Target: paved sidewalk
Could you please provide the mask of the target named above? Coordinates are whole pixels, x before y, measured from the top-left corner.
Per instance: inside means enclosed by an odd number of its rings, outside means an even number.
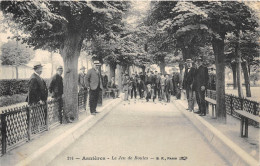
[[[63,135],[72,130],[82,130],[81,132],[85,133],[85,128],[89,128],[92,126],[110,110],[114,106],[113,104],[117,102],[121,102],[121,99],[109,99],[103,101],[103,105],[96,110],[101,112],[95,116],[94,116],[89,113],[89,109],[80,113],[79,116],[79,121],[74,123],[64,124],[58,126],[48,131],[46,131],[36,137],[32,140],[12,150],[1,157],[1,166],[12,166],[17,164],[20,165],[36,165],[29,163],[36,159],[40,162],[38,158],[46,152],[52,155],[52,152],[47,151],[56,145],[54,144],[58,144],[64,141],[64,147],[58,147],[61,149],[55,149],[62,151],[67,145],[70,141],[74,142],[78,135],[72,132],[72,140],[65,140],[69,137],[62,138]],[[84,130],[80,129],[80,125],[84,125]],[[43,161],[49,157],[46,158],[42,157]]]
[[[207,116],[201,117],[196,114],[190,112],[186,110],[182,112],[197,126],[197,127],[213,146],[215,146],[222,154],[228,156],[226,157],[233,161],[233,165],[239,164],[240,165],[260,165],[259,162],[259,129],[249,125],[249,138],[240,138],[240,120],[233,117],[227,114],[227,123],[225,124],[219,122],[215,119],[211,119],[211,110]],[[176,100],[177,104],[178,102],[184,109],[187,105],[187,101],[183,100]]]
[[[260,129],[253,126],[249,126],[249,137],[247,138],[241,138],[240,135],[240,120],[232,116],[227,114],[227,122],[226,124],[220,123],[215,119],[212,119],[211,116],[211,111],[208,112],[210,113],[206,115],[208,116],[204,116],[203,119],[204,119],[220,131],[226,136],[239,146],[249,154],[257,160],[259,161],[259,139]],[[186,105],[186,101],[182,101],[184,100],[180,101],[184,105]]]
[[[224,159],[220,157],[219,153],[212,148],[198,130],[193,125],[182,113],[183,110],[179,110],[173,103],[147,102],[143,100],[135,100],[133,99],[128,102],[123,102],[112,110],[107,116],[100,121],[73,144],[72,144],[54,160],[48,166],[78,166],[82,165],[91,166],[163,166],[171,166],[175,165],[186,166],[224,166],[229,164]],[[98,159],[99,156],[102,160]]]

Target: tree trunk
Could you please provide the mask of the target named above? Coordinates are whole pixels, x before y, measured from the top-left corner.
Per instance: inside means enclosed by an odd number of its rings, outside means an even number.
[[[18,68],[17,64],[15,67],[16,71],[16,79],[20,78],[19,77]]]
[[[225,95],[225,64],[224,45],[224,40],[225,36],[223,33],[222,36],[221,40],[214,37],[213,36],[212,44],[215,57],[216,65],[216,100],[217,104],[216,107],[217,119],[219,122],[226,123],[226,114]]]
[[[237,33],[236,34],[237,38],[238,38],[235,48],[236,59],[237,65],[237,79],[238,91],[238,95],[240,98],[243,97],[242,85],[241,78],[241,59],[240,44],[240,36],[239,32]]]
[[[231,66],[233,74],[233,89],[237,89],[237,66],[236,62],[232,62],[234,63],[231,63]]]
[[[251,97],[250,83],[249,74],[247,67],[247,63],[245,60],[243,63],[242,61],[242,65],[241,63],[244,75],[245,84],[246,90],[246,95],[247,97]]]
[[[159,65],[160,68],[160,72],[163,74],[167,73],[165,71],[165,62],[163,61],[161,61]]]
[[[64,121],[65,123],[72,120],[78,121],[78,59],[79,57],[82,44],[81,34],[77,32],[72,32],[68,34],[67,34],[65,39],[64,41],[64,45],[61,49],[61,54],[63,58],[64,64],[64,105],[63,103],[64,111]]]
[[[53,75],[54,71],[53,58],[53,51],[51,51],[51,78]]]
[[[180,85],[182,88],[183,79],[183,75],[184,63],[182,62],[179,63],[180,75]]]
[[[115,73],[116,65],[110,64],[109,67],[110,71],[108,80],[111,81],[111,78],[114,77],[115,77]]]
[[[118,81],[118,86],[121,91],[122,91],[122,75],[123,75],[122,71],[122,67],[119,65],[117,65],[118,73],[117,71]]]

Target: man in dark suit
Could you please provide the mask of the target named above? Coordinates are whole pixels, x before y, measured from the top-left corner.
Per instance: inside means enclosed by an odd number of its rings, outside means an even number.
[[[40,103],[41,104],[45,104],[47,100],[48,94],[48,90],[45,82],[40,76],[42,73],[42,67],[43,67],[40,63],[38,64],[37,64],[33,67],[34,71],[34,72],[30,78],[29,85],[28,95],[26,99],[29,105]]]
[[[94,115],[98,112],[96,110],[97,104],[99,97],[99,93],[103,88],[101,74],[99,70],[100,66],[101,66],[100,62],[95,60],[94,63],[94,67],[92,69],[88,70],[86,77],[87,82],[87,86],[89,89],[89,101],[90,111],[92,115]]]
[[[111,80],[112,81],[108,82],[107,86],[110,90],[111,88],[113,98],[116,99],[114,98],[119,98],[119,91],[118,87],[115,83],[115,76],[114,78],[112,75]]]
[[[195,98],[195,94],[194,89],[192,89],[194,81],[195,72],[195,68],[193,67],[192,66],[192,61],[191,59],[187,59],[186,61],[187,67],[184,73],[183,85],[183,89],[187,90],[186,91],[186,95],[188,102],[188,109],[186,110],[192,111],[190,112],[194,111]]]
[[[49,92],[52,94],[52,98],[56,99],[56,100],[58,103],[58,110],[60,122],[62,123],[62,106],[63,102],[62,104],[63,87],[63,77],[62,79],[63,68],[62,66],[58,66],[57,69],[57,73],[52,77],[49,88]]]
[[[208,73],[208,68],[203,65],[202,63],[202,59],[203,58],[199,57],[196,62],[197,64],[197,68],[195,74],[193,87],[194,87],[196,93],[196,97],[199,108],[199,111],[195,113],[199,113],[201,117],[206,115],[206,109],[205,94],[207,87],[209,78]]]
[[[132,100],[133,96],[134,96],[136,100],[137,92],[137,80],[134,73],[133,72],[132,77],[130,77],[131,87],[130,86],[131,90],[130,92],[131,94],[131,98]]]

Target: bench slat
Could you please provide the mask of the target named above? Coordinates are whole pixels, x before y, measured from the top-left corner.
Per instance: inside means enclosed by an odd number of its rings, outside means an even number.
[[[245,111],[241,110],[234,110],[235,112],[245,117],[253,120],[259,123],[260,123],[260,117],[259,117],[256,115],[254,115]]]
[[[205,96],[205,100],[211,103],[216,105],[216,103],[217,105],[216,100],[206,97]]]

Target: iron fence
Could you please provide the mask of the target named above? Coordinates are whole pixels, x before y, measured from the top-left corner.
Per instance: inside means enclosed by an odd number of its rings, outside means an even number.
[[[22,106],[18,106],[11,108],[6,107],[6,109],[2,109],[0,121],[1,136],[0,134],[1,147],[0,145],[1,156],[12,149],[30,140],[37,135],[54,127],[62,123],[62,118],[63,112],[62,105],[63,101],[60,97],[60,99],[52,99],[48,100],[46,104],[41,104],[33,105],[23,104]],[[79,109],[86,110],[87,97],[87,93],[79,93],[78,96],[79,101],[78,103]]]
[[[240,97],[229,94],[225,94],[225,100],[226,110],[227,114],[229,114],[235,117],[240,119],[239,115],[234,112],[234,110],[242,110],[250,113],[254,115],[259,116],[260,109],[259,107],[259,103],[255,101],[250,100],[245,98],[240,98]],[[211,90],[207,90],[206,95],[209,98],[216,100],[216,91]],[[256,122],[251,120],[249,123],[250,124],[254,126],[258,126],[259,124]]]

